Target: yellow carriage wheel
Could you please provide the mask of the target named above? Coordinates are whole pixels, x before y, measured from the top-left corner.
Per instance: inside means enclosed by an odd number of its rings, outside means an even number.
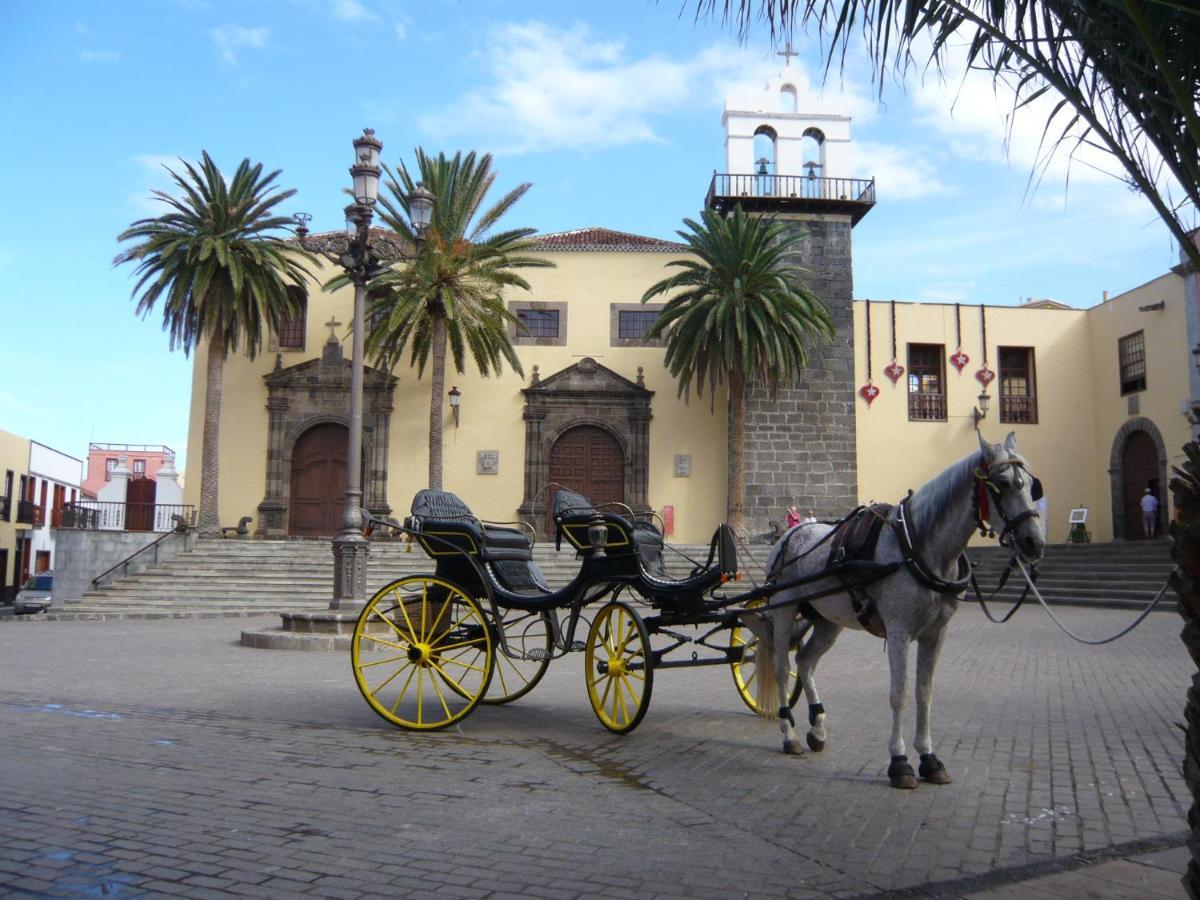
[[[356,684],[371,708],[389,722],[411,730],[435,730],[447,727],[468,715],[486,693],[492,674],[494,658],[490,628],[479,605],[453,583],[431,576],[419,575],[393,581],[374,595],[361,613],[354,630],[351,654]]]
[[[550,664],[553,638],[549,614],[542,612],[527,612],[508,609],[500,625],[511,657],[505,653],[498,636],[493,637],[495,663],[491,682],[481,703],[495,705],[511,702],[529,693],[541,680]]]
[[[757,671],[754,662],[757,639],[753,633],[743,625],[737,624],[730,629],[730,646],[733,651],[740,651],[740,658],[731,663],[731,673],[740,698],[753,712],[760,712],[755,698]],[[793,708],[798,701],[803,689],[793,658],[788,677],[788,706]],[[755,600],[746,605],[749,610],[766,604],[766,600]],[[762,710],[763,714],[774,715],[778,710]]]
[[[603,606],[590,626],[585,651],[585,677],[590,703],[597,717],[606,728],[616,733],[628,733],[640,723],[649,705],[653,681],[653,664],[648,632],[642,619],[632,607],[621,601],[612,601]]]

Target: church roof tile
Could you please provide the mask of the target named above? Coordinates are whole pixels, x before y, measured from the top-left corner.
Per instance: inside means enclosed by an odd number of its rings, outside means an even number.
[[[686,252],[688,248],[686,244],[598,227],[590,227],[567,231],[537,235],[531,239],[535,249],[565,251],[613,251],[636,252]]]

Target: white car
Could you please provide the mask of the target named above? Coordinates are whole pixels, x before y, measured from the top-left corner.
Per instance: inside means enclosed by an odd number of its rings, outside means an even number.
[[[53,572],[41,572],[30,577],[14,599],[14,612],[19,615],[43,612],[49,608],[51,604],[53,579]]]

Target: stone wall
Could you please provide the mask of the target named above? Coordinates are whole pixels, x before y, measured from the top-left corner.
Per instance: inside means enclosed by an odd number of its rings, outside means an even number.
[[[102,573],[162,536],[156,533],[65,529],[54,529],[56,556],[52,608],[62,608],[67,602],[79,602],[83,593],[92,589],[92,580]],[[195,531],[184,534],[174,532],[157,547],[157,561],[164,561],[194,547]],[[129,565],[129,575],[138,572],[155,563],[155,551],[148,551]]]
[[[791,385],[780,388],[774,398],[761,386],[752,387],[748,400],[745,511],[747,531],[752,535],[770,531],[772,522],[781,521],[788,506],[795,504],[804,515],[811,508],[819,518],[840,517],[858,504],[853,346],[851,221],[849,215],[791,214],[776,217],[801,235],[795,262],[807,270],[810,287],[827,305],[836,330],[836,339],[810,353],[808,369]]]

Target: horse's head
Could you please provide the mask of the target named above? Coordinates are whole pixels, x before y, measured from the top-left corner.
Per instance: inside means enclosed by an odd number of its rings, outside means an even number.
[[[976,473],[978,515],[981,522],[985,522],[997,533],[1002,544],[1013,548],[1029,562],[1036,562],[1041,558],[1046,544],[1044,527],[1036,503],[1042,496],[1041,482],[1029,472],[1026,461],[1016,450],[1015,433],[1009,432],[1003,445],[989,443],[980,432],[981,464]]]

